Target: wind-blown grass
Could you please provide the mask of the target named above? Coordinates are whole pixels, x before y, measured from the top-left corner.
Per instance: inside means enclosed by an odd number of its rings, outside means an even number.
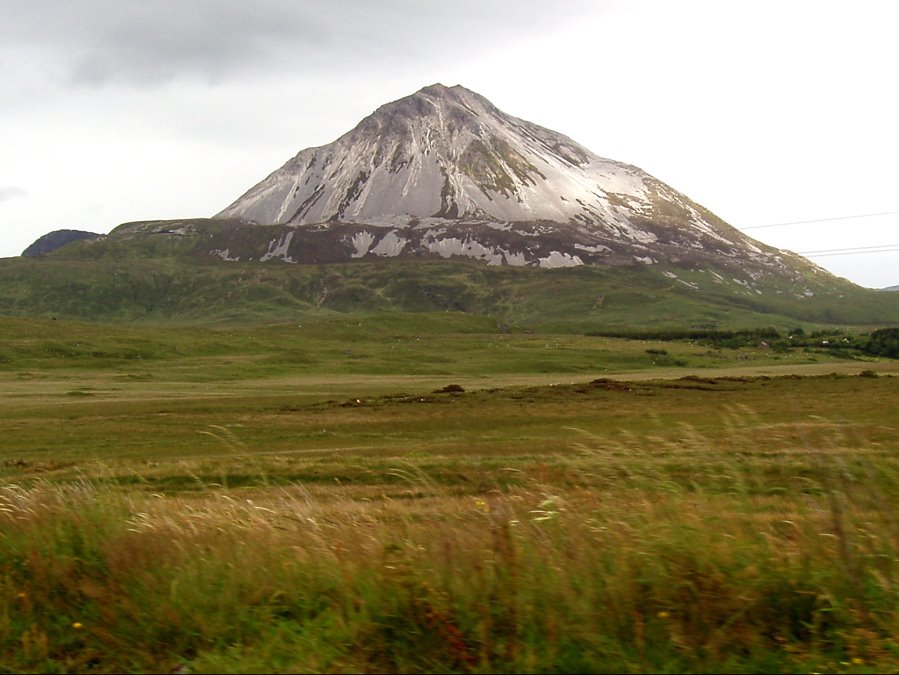
[[[155,493],[131,489],[101,472],[70,483],[37,480],[0,487],[0,667],[9,671],[299,672],[880,672],[899,668],[899,523],[893,509],[899,495],[899,469],[895,441],[886,443],[866,425],[816,418],[781,423],[739,406],[718,417],[719,432],[649,420],[643,426],[603,433],[576,429],[558,452],[490,458],[488,453],[455,463],[455,478],[446,473],[447,461],[426,452],[372,462],[361,468],[367,481],[278,482],[276,462],[253,461],[244,471],[259,474],[253,489],[206,485],[202,491]],[[334,458],[322,468],[336,479],[359,460]]]

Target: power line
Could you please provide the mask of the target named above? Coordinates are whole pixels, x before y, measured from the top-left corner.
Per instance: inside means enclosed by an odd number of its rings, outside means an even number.
[[[899,252],[899,244],[889,244],[887,245],[879,245],[849,248],[838,248],[798,252],[799,255],[810,257],[825,257],[894,252]],[[794,221],[738,228],[744,230],[758,229],[838,221],[894,215],[899,215],[899,211],[882,212],[798,221]]]
[[[837,256],[843,256],[864,254],[894,252],[899,252],[899,248],[893,249],[886,249],[874,251],[837,252],[805,255],[807,256],[804,257],[815,258]]]
[[[899,214],[899,211],[884,212],[835,217],[819,219],[796,221],[744,227],[738,229],[744,230],[761,229],[767,228],[806,224],[846,220],[862,218],[867,218]]]
[[[838,256],[842,256],[877,253],[899,252],[899,246],[891,248],[883,248],[864,250],[845,250],[837,249],[830,251],[815,253],[800,253],[800,255],[811,258]]]
[[[845,247],[830,249],[824,249],[805,251],[801,253],[802,255],[817,254],[840,252],[877,252],[882,249],[891,250],[899,247],[899,244],[890,244],[886,245],[873,245],[858,247]]]

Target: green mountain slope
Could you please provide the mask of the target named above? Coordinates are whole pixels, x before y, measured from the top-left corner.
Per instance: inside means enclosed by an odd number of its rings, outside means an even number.
[[[765,325],[788,327],[798,322],[868,326],[899,324],[899,295],[866,290],[813,268],[802,268],[803,284],[773,276],[750,278],[727,266],[654,265],[586,266],[550,270],[487,265],[469,260],[390,259],[323,265],[298,265],[276,261],[226,261],[210,253],[210,245],[225,240],[244,253],[263,251],[271,238],[271,227],[242,227],[231,221],[192,221],[189,229],[179,220],[168,227],[125,224],[103,239],[74,242],[42,257],[0,259],[0,315],[72,319],[92,321],[208,323],[289,321],[307,312],[463,312],[529,328],[573,331],[655,327],[724,328]]]

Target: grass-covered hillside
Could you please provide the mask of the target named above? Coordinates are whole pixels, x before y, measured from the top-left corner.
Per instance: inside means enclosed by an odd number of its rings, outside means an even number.
[[[231,242],[232,255],[239,247],[264,251],[275,230],[267,226],[241,226],[229,221],[190,221],[190,227],[125,225],[103,239],[74,242],[43,257],[0,259],[0,315],[97,321],[190,322],[289,321],[309,311],[362,312],[463,312],[533,329],[585,331],[607,328],[721,328],[775,326],[784,329],[797,323],[884,326],[899,323],[899,295],[868,291],[803,263],[799,265],[802,281],[769,275],[750,275],[736,268],[666,264],[574,267],[554,270],[488,266],[472,261],[448,260],[384,259],[325,265],[297,265],[279,261],[225,261],[209,252],[212,241]]]

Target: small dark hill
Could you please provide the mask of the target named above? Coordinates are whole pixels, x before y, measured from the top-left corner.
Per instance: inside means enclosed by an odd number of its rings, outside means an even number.
[[[40,237],[30,245],[22,252],[22,256],[33,257],[44,255],[75,241],[84,240],[92,240],[104,236],[99,234],[86,231],[66,229],[62,229],[51,232]]]

